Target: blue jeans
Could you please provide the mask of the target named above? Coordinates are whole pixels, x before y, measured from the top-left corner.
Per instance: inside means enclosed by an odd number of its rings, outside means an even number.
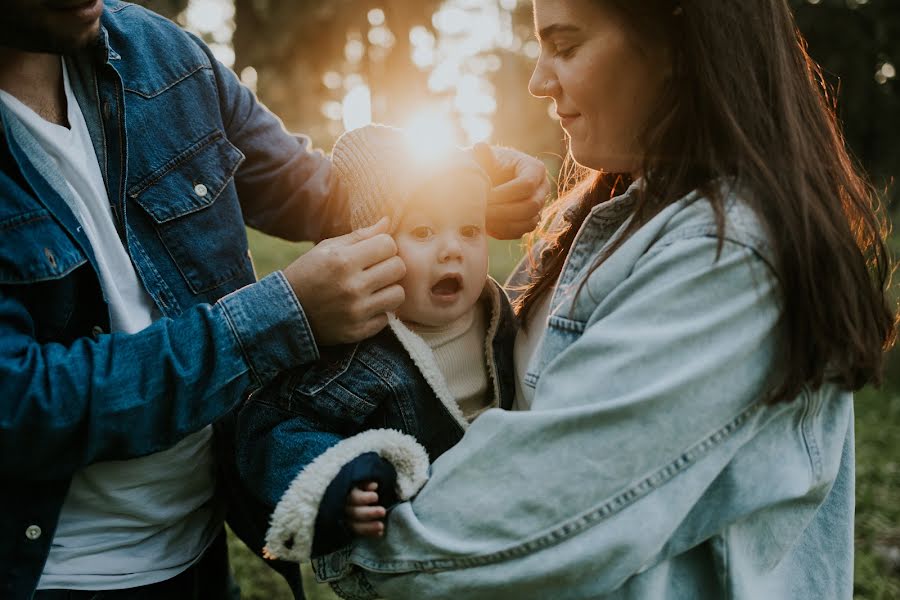
[[[40,590],[35,593],[34,600],[197,600],[239,600],[241,591],[231,576],[224,530],[209,547],[199,561],[180,574],[168,580],[135,588],[99,591],[54,589]]]

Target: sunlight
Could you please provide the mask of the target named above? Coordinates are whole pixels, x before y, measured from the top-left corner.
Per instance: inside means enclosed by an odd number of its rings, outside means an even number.
[[[343,125],[347,131],[361,127],[372,122],[372,110],[371,93],[369,87],[365,85],[360,85],[351,89],[343,99],[342,106]]]
[[[434,109],[425,109],[415,114],[405,123],[403,127],[416,156],[427,162],[435,161],[445,154],[455,145],[456,139],[452,125],[445,112]]]

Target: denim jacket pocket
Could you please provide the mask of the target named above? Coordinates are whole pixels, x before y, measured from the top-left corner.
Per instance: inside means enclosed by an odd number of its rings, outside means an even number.
[[[337,427],[343,430],[348,424],[354,424],[349,431],[359,427],[378,408],[379,400],[366,392],[376,393],[384,387],[377,378],[357,357],[357,347],[340,346],[335,348],[322,348],[319,361],[308,368],[295,370],[286,379],[280,393],[280,403],[283,408],[295,413],[313,417],[327,427]]]
[[[222,131],[216,131],[187,148],[129,189],[128,196],[152,218],[159,236],[173,260],[194,293],[206,292],[252,270],[243,223],[233,180],[234,175],[245,156],[226,139]]]
[[[523,381],[525,385],[531,388],[536,388],[540,375],[551,360],[562,352],[582,335],[586,326],[583,322],[556,315],[551,315],[548,320],[547,328],[538,351],[531,361]]]
[[[0,284],[31,284],[59,279],[68,275],[78,267],[86,263],[88,259],[44,208],[0,219]]]

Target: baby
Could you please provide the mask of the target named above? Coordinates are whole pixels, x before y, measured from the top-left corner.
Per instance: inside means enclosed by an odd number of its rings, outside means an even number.
[[[404,304],[388,318],[389,326],[375,337],[358,344],[321,349],[322,358],[313,365],[285,372],[249,400],[238,416],[238,462],[242,477],[268,506],[275,506],[266,538],[266,557],[300,561],[336,550],[350,542],[353,535],[381,535],[387,507],[414,494],[426,481],[429,463],[460,440],[469,422],[490,407],[510,408],[513,399],[511,351],[516,326],[508,300],[499,285],[489,277],[485,218],[490,182],[470,153],[455,149],[436,163],[421,162],[402,131],[384,126],[369,126],[343,134],[332,153],[334,167],[348,190],[351,225],[356,230],[390,217],[398,252],[406,266]]]

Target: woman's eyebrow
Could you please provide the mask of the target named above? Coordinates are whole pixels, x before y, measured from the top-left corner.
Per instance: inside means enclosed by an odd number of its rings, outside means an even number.
[[[578,26],[570,24],[553,24],[539,30],[536,35],[539,40],[544,39],[555,34],[576,32],[580,30]]]

